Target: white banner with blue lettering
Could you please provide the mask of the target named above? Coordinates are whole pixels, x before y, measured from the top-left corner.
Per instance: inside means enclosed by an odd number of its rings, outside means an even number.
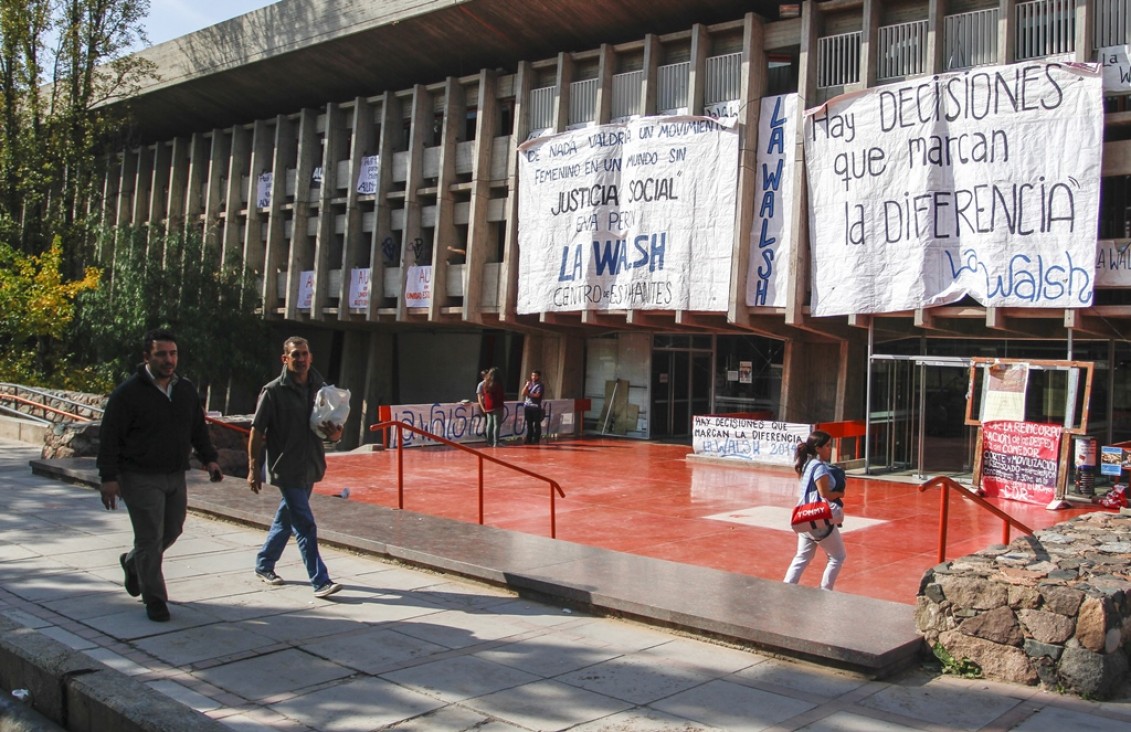
[[[554,311],[607,310],[727,310],[733,246],[738,155],[738,132],[707,117],[646,117],[532,140],[519,147],[519,271],[517,313],[524,314]]]
[[[399,405],[390,406],[389,419],[404,422],[453,442],[470,443],[485,441],[485,418],[478,405],[472,402]],[[547,437],[578,434],[578,422],[575,418],[576,401],[571,399],[547,399],[542,402],[543,432]],[[505,441],[524,437],[526,430],[524,402],[518,401],[506,401],[499,423],[499,438]],[[436,445],[436,441],[407,430],[404,434],[404,447]],[[396,430],[390,430],[389,447],[396,447]]]
[[[804,137],[810,195],[809,209],[812,264],[812,310],[815,315],[893,312],[956,302],[968,294],[986,306],[1074,308],[1091,305],[1094,286],[1103,124],[1101,71],[1098,65],[1034,62],[972,69],[878,87],[838,97],[805,113]]]
[[[723,415],[693,416],[693,454],[707,457],[724,458],[792,467],[797,444],[805,440],[813,429],[814,425],[748,419]]]
[[[789,258],[794,236],[791,224],[795,202],[792,193],[796,155],[796,138],[799,122],[797,94],[762,98],[759,120],[758,146],[755,179],[755,214],[747,281],[746,304],[750,306],[786,307]]]

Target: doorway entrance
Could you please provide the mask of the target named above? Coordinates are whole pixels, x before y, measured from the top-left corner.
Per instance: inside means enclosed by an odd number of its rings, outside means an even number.
[[[972,472],[976,429],[965,425],[966,392],[968,383],[970,362],[968,358],[888,355],[872,355],[869,377],[868,446],[867,465],[869,473],[910,472],[920,479],[928,474],[959,475]]]
[[[650,435],[651,439],[688,438],[692,432],[692,417],[696,414],[709,414],[711,409],[713,351],[709,337],[667,336],[657,335],[653,342],[651,378]]]

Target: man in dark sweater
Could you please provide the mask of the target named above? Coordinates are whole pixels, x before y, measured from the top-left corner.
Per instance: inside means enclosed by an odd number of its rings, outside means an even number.
[[[178,358],[176,337],[167,330],[153,330],[144,335],[142,366],[111,394],[101,423],[98,461],[102,502],[107,510],[116,509],[119,498],[125,502],[134,532],[134,548],[118,558],[125,574],[125,587],[130,596],[142,596],[149,619],[160,622],[170,620],[162,566],[163,554],[181,534],[187,510],[186,472],[189,468],[189,451],[193,448],[214,482],[222,479],[217,452],[211,443],[198,393],[190,381],[175,374]]]

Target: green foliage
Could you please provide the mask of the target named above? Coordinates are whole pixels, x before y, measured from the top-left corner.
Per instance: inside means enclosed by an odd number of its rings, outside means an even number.
[[[145,79],[154,77],[154,64],[128,53],[145,39],[141,23],[149,10],[149,0],[0,0],[0,240],[26,253],[41,253],[55,237],[62,237],[66,262],[77,272],[86,235],[85,212],[93,210],[94,183],[98,178],[98,162],[108,149],[121,145],[126,123],[123,104],[113,104],[137,90]]]
[[[940,662],[944,673],[970,679],[982,678],[982,671],[979,665],[966,658],[957,661],[941,644],[936,643],[932,649],[934,655]]]
[[[57,238],[42,255],[25,255],[0,242],[0,344],[7,357],[0,361],[0,381],[68,388],[84,383],[81,370],[73,367],[61,340],[73,320],[75,298],[82,293],[98,288],[100,272],[95,268],[85,268],[81,279],[65,281],[61,273],[61,246]]]
[[[274,354],[267,325],[256,310],[260,300],[240,265],[221,266],[217,247],[205,243],[199,232],[161,234],[119,227],[100,233],[100,250],[113,253],[105,286],[80,296],[71,339],[73,349],[86,355],[104,379],[118,383],[141,362],[141,336],[150,328],[167,327],[177,335],[180,357],[178,372],[190,377],[202,390],[213,384],[222,389],[229,384],[257,390]]]

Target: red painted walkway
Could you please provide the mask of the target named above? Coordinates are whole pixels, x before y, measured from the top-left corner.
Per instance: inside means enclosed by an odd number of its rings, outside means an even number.
[[[795,536],[788,526],[788,511],[795,501],[796,475],[776,468],[723,465],[684,460],[691,447],[618,439],[587,438],[551,442],[536,446],[514,445],[485,450],[495,456],[558,480],[567,496],[557,500],[557,539],[777,580],[784,574],[795,547]],[[940,495],[936,489],[921,494],[912,483],[850,477],[846,501],[848,558],[837,585],[837,590],[914,605],[922,573],[936,563]],[[405,449],[405,509],[475,523],[478,514],[476,457],[461,451],[441,447]],[[549,537],[549,485],[484,461],[484,524],[494,527]],[[396,507],[396,450],[331,455],[326,479],[317,486],[316,492],[333,495],[349,487],[349,499]],[[949,559],[1001,542],[1001,521],[972,503],[954,498],[951,505]],[[1047,510],[1043,507],[1001,500],[995,504],[1035,530],[1046,527],[1092,509]],[[820,553],[802,581],[816,587],[825,561]],[[852,526],[853,519],[871,519],[868,526]]]

